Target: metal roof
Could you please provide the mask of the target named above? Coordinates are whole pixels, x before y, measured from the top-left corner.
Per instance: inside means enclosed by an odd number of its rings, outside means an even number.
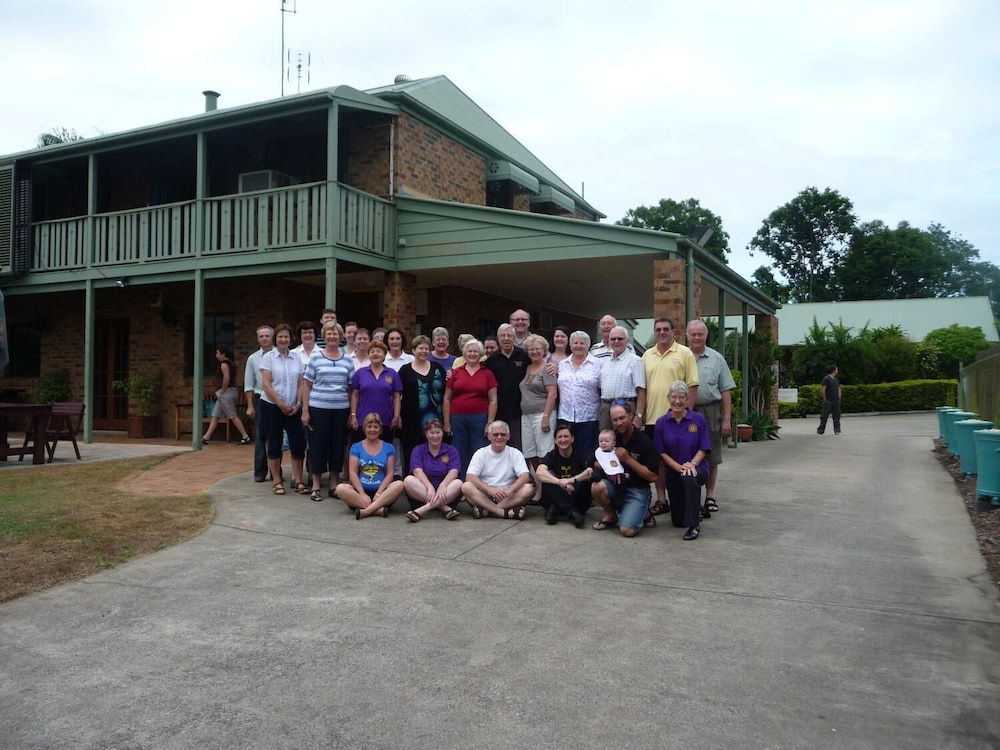
[[[900,326],[911,341],[919,342],[932,330],[956,324],[982,328],[988,342],[999,342],[988,296],[972,297],[907,299],[785,304],[777,313],[779,321],[779,346],[791,347],[802,343],[814,319],[823,327],[831,323],[846,325],[858,331],[866,325],[870,328],[880,328],[895,325]]]
[[[404,107],[408,104],[416,109],[437,115],[441,120],[462,131],[470,138],[496,153],[495,157],[506,159],[573,198],[577,205],[600,218],[607,218],[554,173],[531,152],[451,81],[442,75],[365,90],[367,94],[391,100],[400,100]]]

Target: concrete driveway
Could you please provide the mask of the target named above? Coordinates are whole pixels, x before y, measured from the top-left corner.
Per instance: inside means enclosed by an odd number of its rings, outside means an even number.
[[[548,528],[535,509],[524,522],[433,518],[411,525],[401,514],[357,522],[338,502],[276,497],[245,474],[214,485],[219,517],[205,533],[186,543],[82,581],[0,606],[0,746],[7,748],[765,748],[997,748],[1000,744],[1000,613],[959,494],[931,452],[935,414],[845,418],[843,435],[816,436],[814,421],[786,421],[781,440],[726,449],[717,496],[723,511],[703,523],[701,539],[684,543],[669,522],[632,540],[563,523]]]

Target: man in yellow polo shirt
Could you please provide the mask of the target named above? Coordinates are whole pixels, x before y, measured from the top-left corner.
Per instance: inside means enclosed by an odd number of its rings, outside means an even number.
[[[696,359],[689,348],[676,342],[673,323],[669,318],[661,317],[654,322],[655,346],[646,350],[642,357],[646,375],[646,397],[644,419],[646,433],[652,438],[656,420],[669,411],[668,390],[670,385],[677,380],[685,382],[689,389],[688,408],[693,409],[697,396],[699,377]],[[655,516],[669,510],[665,489],[665,467],[661,464],[656,483],[656,500],[650,509]]]

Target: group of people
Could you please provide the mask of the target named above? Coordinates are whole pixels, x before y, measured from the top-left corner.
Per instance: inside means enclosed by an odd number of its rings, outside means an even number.
[[[406,517],[414,523],[436,509],[449,521],[459,516],[458,503],[464,498],[475,517],[523,518],[527,504],[541,503],[548,524],[564,516],[580,528],[592,503],[604,512],[593,529],[618,528],[623,536],[634,536],[666,512],[687,541],[699,538],[701,521],[719,508],[714,496],[722,443],[730,431],[732,376],[722,355],[706,346],[707,328],[700,319],[689,322],[686,333],[690,348],[675,341],[672,320],[660,317],[654,324],[655,345],[638,357],[626,331],[610,314],[600,319],[600,340],[592,344],[588,333],[557,326],[550,341],[530,331],[530,315],[519,309],[484,342],[467,333],[458,337],[459,355],[450,352],[449,331],[440,327],[412,339],[406,353],[404,333],[397,328],[368,330],[351,321],[341,327],[332,309],[323,310],[319,325],[304,320],[294,331],[286,324],[256,330],[260,349],[248,358],[245,371],[246,409],[256,422],[255,481],[273,480],[272,492],[286,494],[280,461],[284,439],[292,456],[292,489],[321,501],[323,474],[330,476],[327,495],[344,501],[358,519],[385,514],[404,493],[411,507]]]

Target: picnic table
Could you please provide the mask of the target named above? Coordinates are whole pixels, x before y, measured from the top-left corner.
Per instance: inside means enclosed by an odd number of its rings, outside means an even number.
[[[0,461],[6,461],[8,457],[32,455],[32,464],[45,464],[45,435],[52,412],[52,404],[21,404],[0,402]],[[31,421],[29,429],[35,436],[30,445],[18,446],[10,446],[8,438],[12,420],[27,418]]]

